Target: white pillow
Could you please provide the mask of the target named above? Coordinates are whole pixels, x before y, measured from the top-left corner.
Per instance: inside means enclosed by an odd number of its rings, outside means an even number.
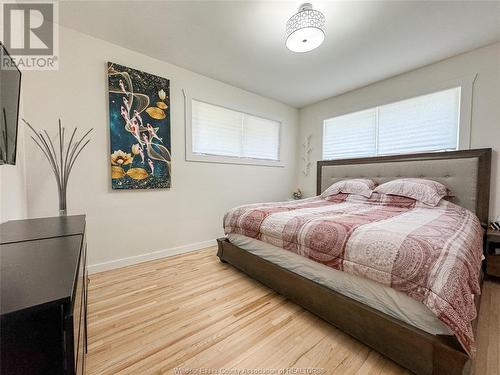
[[[382,194],[395,195],[411,198],[431,206],[436,206],[443,197],[450,195],[449,191],[446,186],[436,181],[418,178],[403,178],[399,179],[393,180],[377,186],[374,191]]]
[[[370,197],[375,187],[374,181],[367,179],[348,179],[339,181],[333,184],[322,193],[321,197],[325,198],[329,196],[339,194],[339,193],[352,194],[360,195],[368,198]]]

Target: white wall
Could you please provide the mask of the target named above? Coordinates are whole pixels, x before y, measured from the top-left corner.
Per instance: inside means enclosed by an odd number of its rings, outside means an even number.
[[[54,135],[59,117],[66,127],[78,126],[82,129],[93,127],[92,141],[76,164],[68,186],[68,214],[87,213],[89,264],[95,264],[214,239],[222,234],[222,219],[225,212],[233,206],[251,202],[285,200],[296,187],[296,149],[298,128],[298,110],[288,106],[106,42],[66,28],[60,27],[60,70],[51,72],[28,72],[23,76],[24,94],[24,117],[36,127],[46,128]],[[168,190],[130,191],[112,191],[110,186],[109,143],[106,64],[108,60],[170,79],[171,88],[172,176],[172,188]],[[256,166],[185,162],[184,116],[182,88],[191,95],[211,98],[212,102],[230,107],[244,108],[249,113],[255,112],[283,122],[282,156],[285,163],[285,168]],[[47,163],[28,138],[26,142],[28,163],[26,167],[30,217],[52,216],[58,214],[58,201],[55,182]]]
[[[25,132],[23,125],[19,122],[17,145],[17,156],[15,165],[0,165],[0,223],[11,220],[23,219],[27,217],[27,194],[25,176],[25,148],[24,144]],[[22,112],[22,99],[21,102],[20,114]]]
[[[473,90],[471,133],[471,148],[493,147],[490,218],[500,215],[500,166],[498,160],[498,153],[500,149],[500,42],[429,65],[407,73],[334,97],[322,101],[300,109],[300,123],[299,146],[303,141],[305,136],[312,134],[311,140],[313,149],[310,155],[313,163],[309,176],[305,176],[299,171],[303,168],[302,160],[298,166],[298,186],[309,196],[315,195],[316,183],[316,161],[321,159],[323,120],[339,115],[398,100],[405,97],[410,93],[420,91],[426,87],[435,87],[437,83],[450,81],[478,74]]]

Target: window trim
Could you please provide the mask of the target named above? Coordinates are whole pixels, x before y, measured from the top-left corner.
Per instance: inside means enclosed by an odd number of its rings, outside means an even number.
[[[270,118],[260,114],[251,113],[228,105],[217,104],[199,97],[193,97],[186,95],[184,90],[185,110],[185,160],[189,162],[201,162],[225,164],[250,165],[257,166],[280,167],[286,167],[281,156],[283,132],[283,121]],[[192,100],[223,108],[270,121],[276,122],[279,124],[278,145],[278,160],[226,156],[194,153],[192,147]]]
[[[473,91],[474,84],[478,74],[477,73],[472,75],[464,76],[433,84],[422,87],[414,88],[403,95],[399,95],[385,101],[371,103],[369,106],[353,106],[349,109],[345,109],[328,117],[323,120],[322,129],[321,152],[321,160],[327,160],[323,158],[325,122],[330,119],[353,113],[371,109],[422,96],[432,94],[437,92],[460,87],[459,117],[458,134],[457,150],[471,149],[471,131]],[[377,156],[384,156],[382,155],[374,155]],[[426,152],[424,149],[422,152]]]

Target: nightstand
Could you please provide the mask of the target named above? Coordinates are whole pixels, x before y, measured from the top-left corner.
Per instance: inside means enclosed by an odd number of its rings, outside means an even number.
[[[489,277],[490,276],[500,277],[500,230],[494,230],[489,228],[486,233],[487,237],[486,242],[487,260],[486,273]]]

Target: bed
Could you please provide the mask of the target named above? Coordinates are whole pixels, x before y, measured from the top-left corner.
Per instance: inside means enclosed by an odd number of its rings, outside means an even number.
[[[406,294],[372,280],[332,268],[332,265],[307,259],[300,251],[291,251],[290,242],[276,241],[261,234],[253,236],[248,230],[239,232],[231,229],[226,221],[226,237],[218,240],[219,247],[218,254],[221,261],[229,263],[378,351],[417,374],[465,374],[470,368],[471,340],[478,320],[473,322],[470,329],[459,329],[463,324],[450,325],[443,324],[443,314],[436,318],[435,303],[416,299],[414,292]],[[321,194],[327,187],[338,180],[363,177],[372,179],[379,184],[402,177],[419,177],[442,182],[454,192],[453,204],[442,203],[445,214],[450,207],[458,207],[457,212],[479,222],[474,226],[486,225],[488,218],[491,149],[470,150],[317,162],[317,194]],[[308,206],[319,206],[331,211],[332,207],[343,207],[346,212],[359,210],[365,202],[354,201],[337,206],[317,198],[313,198],[297,203],[268,204],[277,212],[286,212],[270,226],[280,226],[281,221],[289,221],[294,212],[303,212],[309,210]],[[480,296],[479,290],[473,290],[474,296],[470,300],[474,314],[479,310]],[[400,208],[401,204],[384,203],[380,214],[385,215]],[[478,284],[480,286],[481,273],[477,271]],[[463,315],[471,316],[470,311],[464,310]],[[407,254],[413,254],[409,249],[402,248]],[[363,235],[357,242],[363,245]],[[363,233],[358,229],[352,233]],[[476,237],[481,236],[477,230]],[[481,260],[475,259],[477,265]]]

